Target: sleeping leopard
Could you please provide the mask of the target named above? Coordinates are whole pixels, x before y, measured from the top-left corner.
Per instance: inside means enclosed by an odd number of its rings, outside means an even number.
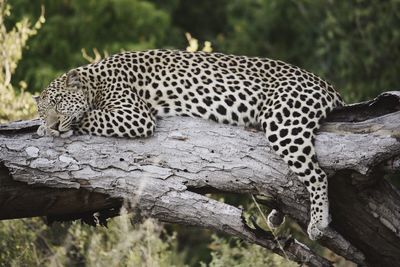
[[[73,133],[130,138],[151,136],[154,132],[157,116],[186,116],[204,118],[220,123],[244,126],[258,125],[264,132],[273,150],[287,163],[290,168],[304,184],[309,192],[311,205],[309,225],[307,231],[310,238],[314,240],[322,237],[330,221],[329,212],[327,176],[318,164],[314,147],[314,136],[322,121],[332,109],[345,105],[343,100],[330,84],[313,74],[294,66],[281,61],[264,58],[229,55],[218,53],[192,52],[173,50],[150,50],[141,52],[125,52],[111,56],[100,61],[71,70],[50,83],[37,100],[39,116],[45,123],[38,128],[38,135],[69,136]]]

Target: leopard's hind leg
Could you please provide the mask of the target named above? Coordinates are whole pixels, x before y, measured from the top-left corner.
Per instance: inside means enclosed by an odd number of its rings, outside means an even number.
[[[326,112],[320,112],[318,117],[314,112],[313,116],[301,110],[301,107],[296,108],[292,105],[278,101],[260,120],[266,134],[266,136],[274,151],[287,163],[289,167],[305,185],[310,195],[311,208],[310,211],[310,222],[308,228],[308,234],[311,239],[315,240],[322,236],[330,221],[328,195],[328,183],[327,176],[318,164],[315,152],[314,143],[315,132],[319,127],[320,120],[325,116]]]

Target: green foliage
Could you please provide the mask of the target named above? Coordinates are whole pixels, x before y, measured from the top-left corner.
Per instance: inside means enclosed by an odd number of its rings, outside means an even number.
[[[0,84],[0,123],[21,119],[26,119],[33,118],[36,110],[36,106],[32,96],[30,93],[23,90],[17,92],[11,85],[7,86]]]
[[[39,219],[26,219],[0,222],[0,266],[109,266],[177,267],[184,267],[183,258],[177,251],[176,234],[167,235],[161,226],[149,219],[138,225],[133,225],[127,215],[123,215],[110,221],[108,228],[94,228],[77,222],[70,224],[58,224],[52,227],[48,227]]]
[[[16,92],[11,82],[13,75],[22,56],[22,50],[26,43],[28,38],[36,34],[44,21],[42,15],[32,28],[28,19],[23,19],[17,22],[12,26],[11,30],[7,30],[4,19],[10,15],[10,7],[4,0],[0,0],[0,60],[1,64],[0,73],[0,122],[10,120],[14,120],[18,118],[30,118],[34,112],[34,102],[30,94],[22,90],[27,86],[24,82],[19,83],[21,87],[20,94]]]
[[[110,53],[115,53],[124,50],[140,50],[159,47],[167,45],[170,39],[176,39],[177,35],[172,27],[169,14],[157,7],[149,1],[131,0],[93,0],[83,1],[79,0],[61,1],[44,0],[43,3],[46,9],[47,21],[38,36],[29,43],[29,50],[25,51],[24,58],[30,59],[22,63],[15,78],[26,80],[32,92],[41,90],[54,78],[69,69],[86,63],[83,59],[81,53],[82,48],[89,50],[96,48],[100,51],[106,50]],[[32,14],[38,13],[36,1],[14,0],[13,4],[15,11],[12,18],[16,20],[27,15],[25,10],[30,10]],[[179,36],[183,40],[184,36]]]
[[[72,238],[71,239],[76,249],[75,254],[84,259],[88,266],[157,266],[164,267],[183,266],[182,260],[176,250],[176,241],[175,234],[169,235],[165,234],[162,226],[157,224],[150,219],[137,226],[132,226],[127,214],[112,220],[108,228],[96,229],[88,229],[79,225],[72,228],[69,232]],[[164,239],[159,238],[163,235]]]
[[[36,219],[31,220],[21,219],[22,220],[0,221],[0,266],[38,266],[40,261],[40,257],[35,241],[38,237],[37,232],[40,232],[44,228],[43,223]],[[37,231],[32,231],[32,229],[36,229]]]
[[[398,83],[397,74],[400,69],[400,16],[400,0],[378,1],[334,1],[318,0],[312,1],[266,0],[200,1],[194,4],[190,1],[180,0],[96,0],[81,1],[77,0],[61,1],[43,0],[47,16],[47,22],[37,36],[29,42],[29,50],[25,50],[24,60],[18,69],[15,77],[16,81],[27,80],[29,91],[38,91],[45,87],[50,80],[69,69],[84,64],[80,51],[82,47],[89,51],[93,48],[114,53],[122,50],[138,50],[170,47],[183,48],[185,44],[184,32],[189,32],[201,41],[210,40],[213,44],[216,51],[239,54],[276,58],[295,64],[316,73],[332,82],[349,102],[370,98],[385,90],[395,90]],[[26,16],[37,18],[41,9],[35,1],[13,0],[14,11],[11,17],[13,23]]]
[[[326,9],[324,19],[321,25],[321,33],[318,38],[317,55],[316,61],[324,62],[324,65],[320,64],[321,70],[330,77],[332,81],[337,81],[344,95],[352,101],[369,98],[375,96],[380,92],[388,90],[399,90],[398,74],[400,70],[400,1],[395,0],[389,1],[371,1],[360,0],[356,1],[348,1],[330,2]]]
[[[383,1],[332,1],[318,0],[314,1],[248,0],[230,1],[227,5],[227,21],[231,28],[214,42],[217,50],[250,55],[265,56],[283,60],[308,69],[331,81],[343,95],[347,101],[351,102],[373,97],[382,91],[399,89],[397,76],[400,70],[400,4],[399,0]]]
[[[201,266],[218,267],[232,266],[239,267],[262,267],[267,266],[272,267],[276,266],[283,267],[294,267],[299,265],[270,252],[263,248],[257,245],[249,245],[237,239],[228,240],[223,238],[220,238],[214,235],[213,238],[213,242],[209,245],[212,249],[212,261],[207,265],[203,263]]]
[[[41,0],[46,12],[46,24],[38,1],[12,0],[12,10],[4,1],[0,0],[0,107],[0,122],[32,117],[35,111],[35,106],[30,93],[40,91],[55,77],[71,68],[87,63],[81,53],[81,49],[113,53],[123,50],[140,50],[152,48],[186,48],[185,32],[191,33],[200,40],[190,39],[190,49],[195,50],[206,40],[212,41],[214,51],[280,59],[308,69],[331,81],[339,90],[347,101],[351,102],[373,97],[384,90],[399,90],[397,76],[400,70],[400,0],[374,1],[360,0],[348,1],[305,0],[301,1],[279,0],[207,0],[194,2],[185,0]],[[39,218],[0,222],[0,266],[184,266],[184,262],[194,267],[202,258],[204,266],[297,266],[257,246],[238,241],[215,236],[208,249],[199,245],[209,241],[207,231],[187,232],[174,228],[179,232],[177,237],[166,233],[161,226],[149,221],[137,226],[131,226],[127,216],[111,220],[109,228],[90,228],[78,223],[47,226]],[[289,231],[297,237],[302,237],[298,229],[290,228],[288,221],[281,231]],[[247,205],[252,215],[259,212],[251,205]],[[257,222],[264,228],[266,224],[259,218]],[[196,250],[191,249],[193,242],[197,245]],[[317,248],[327,256],[327,251]],[[346,261],[340,266],[349,266]],[[204,49],[210,51],[207,43]],[[39,20],[34,25],[29,22]]]
[[[158,47],[184,47],[184,32],[190,32],[201,40],[211,40],[217,51],[258,56],[265,56],[284,60],[308,69],[330,80],[342,93],[349,102],[372,97],[384,90],[396,89],[400,57],[400,45],[399,16],[400,2],[396,0],[386,1],[347,1],[335,2],[322,0],[312,1],[251,0],[219,1],[202,1],[193,6],[191,2],[179,0],[159,1],[141,0],[58,1],[44,0],[44,5],[48,14],[47,23],[37,37],[31,41],[25,55],[29,60],[23,62],[17,72],[15,80],[27,80],[30,91],[36,91],[45,87],[50,80],[69,69],[85,63],[80,54],[81,47],[90,50],[94,47],[114,53],[122,50],[139,50]],[[35,1],[14,0],[15,11],[11,21],[15,21],[28,14],[39,15],[39,7]]]

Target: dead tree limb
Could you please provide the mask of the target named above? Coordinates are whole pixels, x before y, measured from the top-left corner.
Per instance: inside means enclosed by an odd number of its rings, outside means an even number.
[[[119,208],[125,203],[136,216],[150,216],[165,222],[209,228],[258,244],[282,255],[282,251],[271,234],[248,226],[240,209],[208,198],[200,193],[213,192],[227,192],[268,196],[267,206],[277,209],[294,219],[304,230],[308,221],[308,194],[303,186],[280,159],[270,149],[262,133],[190,118],[170,118],[159,121],[157,132],[153,138],[135,140],[84,136],[76,136],[66,139],[36,136],[35,130],[39,124],[37,120],[12,123],[0,126],[0,220],[36,216],[46,216],[50,219],[81,219],[91,222],[93,213],[98,211],[101,222],[106,218],[118,215]],[[400,170],[400,93],[390,92],[380,95],[377,99],[343,108],[332,113],[316,138],[316,148],[320,164],[329,174],[329,195],[332,216],[331,231],[319,242],[336,253],[358,264],[366,266],[396,266],[400,261],[400,192],[383,177]],[[280,237],[279,240],[289,259],[312,266],[328,266],[332,264],[293,238]]]

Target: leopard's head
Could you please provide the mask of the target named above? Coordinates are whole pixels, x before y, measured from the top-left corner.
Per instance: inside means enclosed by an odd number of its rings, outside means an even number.
[[[65,132],[70,130],[74,123],[78,122],[89,109],[88,101],[83,89],[79,72],[76,70],[72,70],[58,78],[50,83],[48,87],[36,98],[39,116],[44,122],[46,127],[60,132]]]

